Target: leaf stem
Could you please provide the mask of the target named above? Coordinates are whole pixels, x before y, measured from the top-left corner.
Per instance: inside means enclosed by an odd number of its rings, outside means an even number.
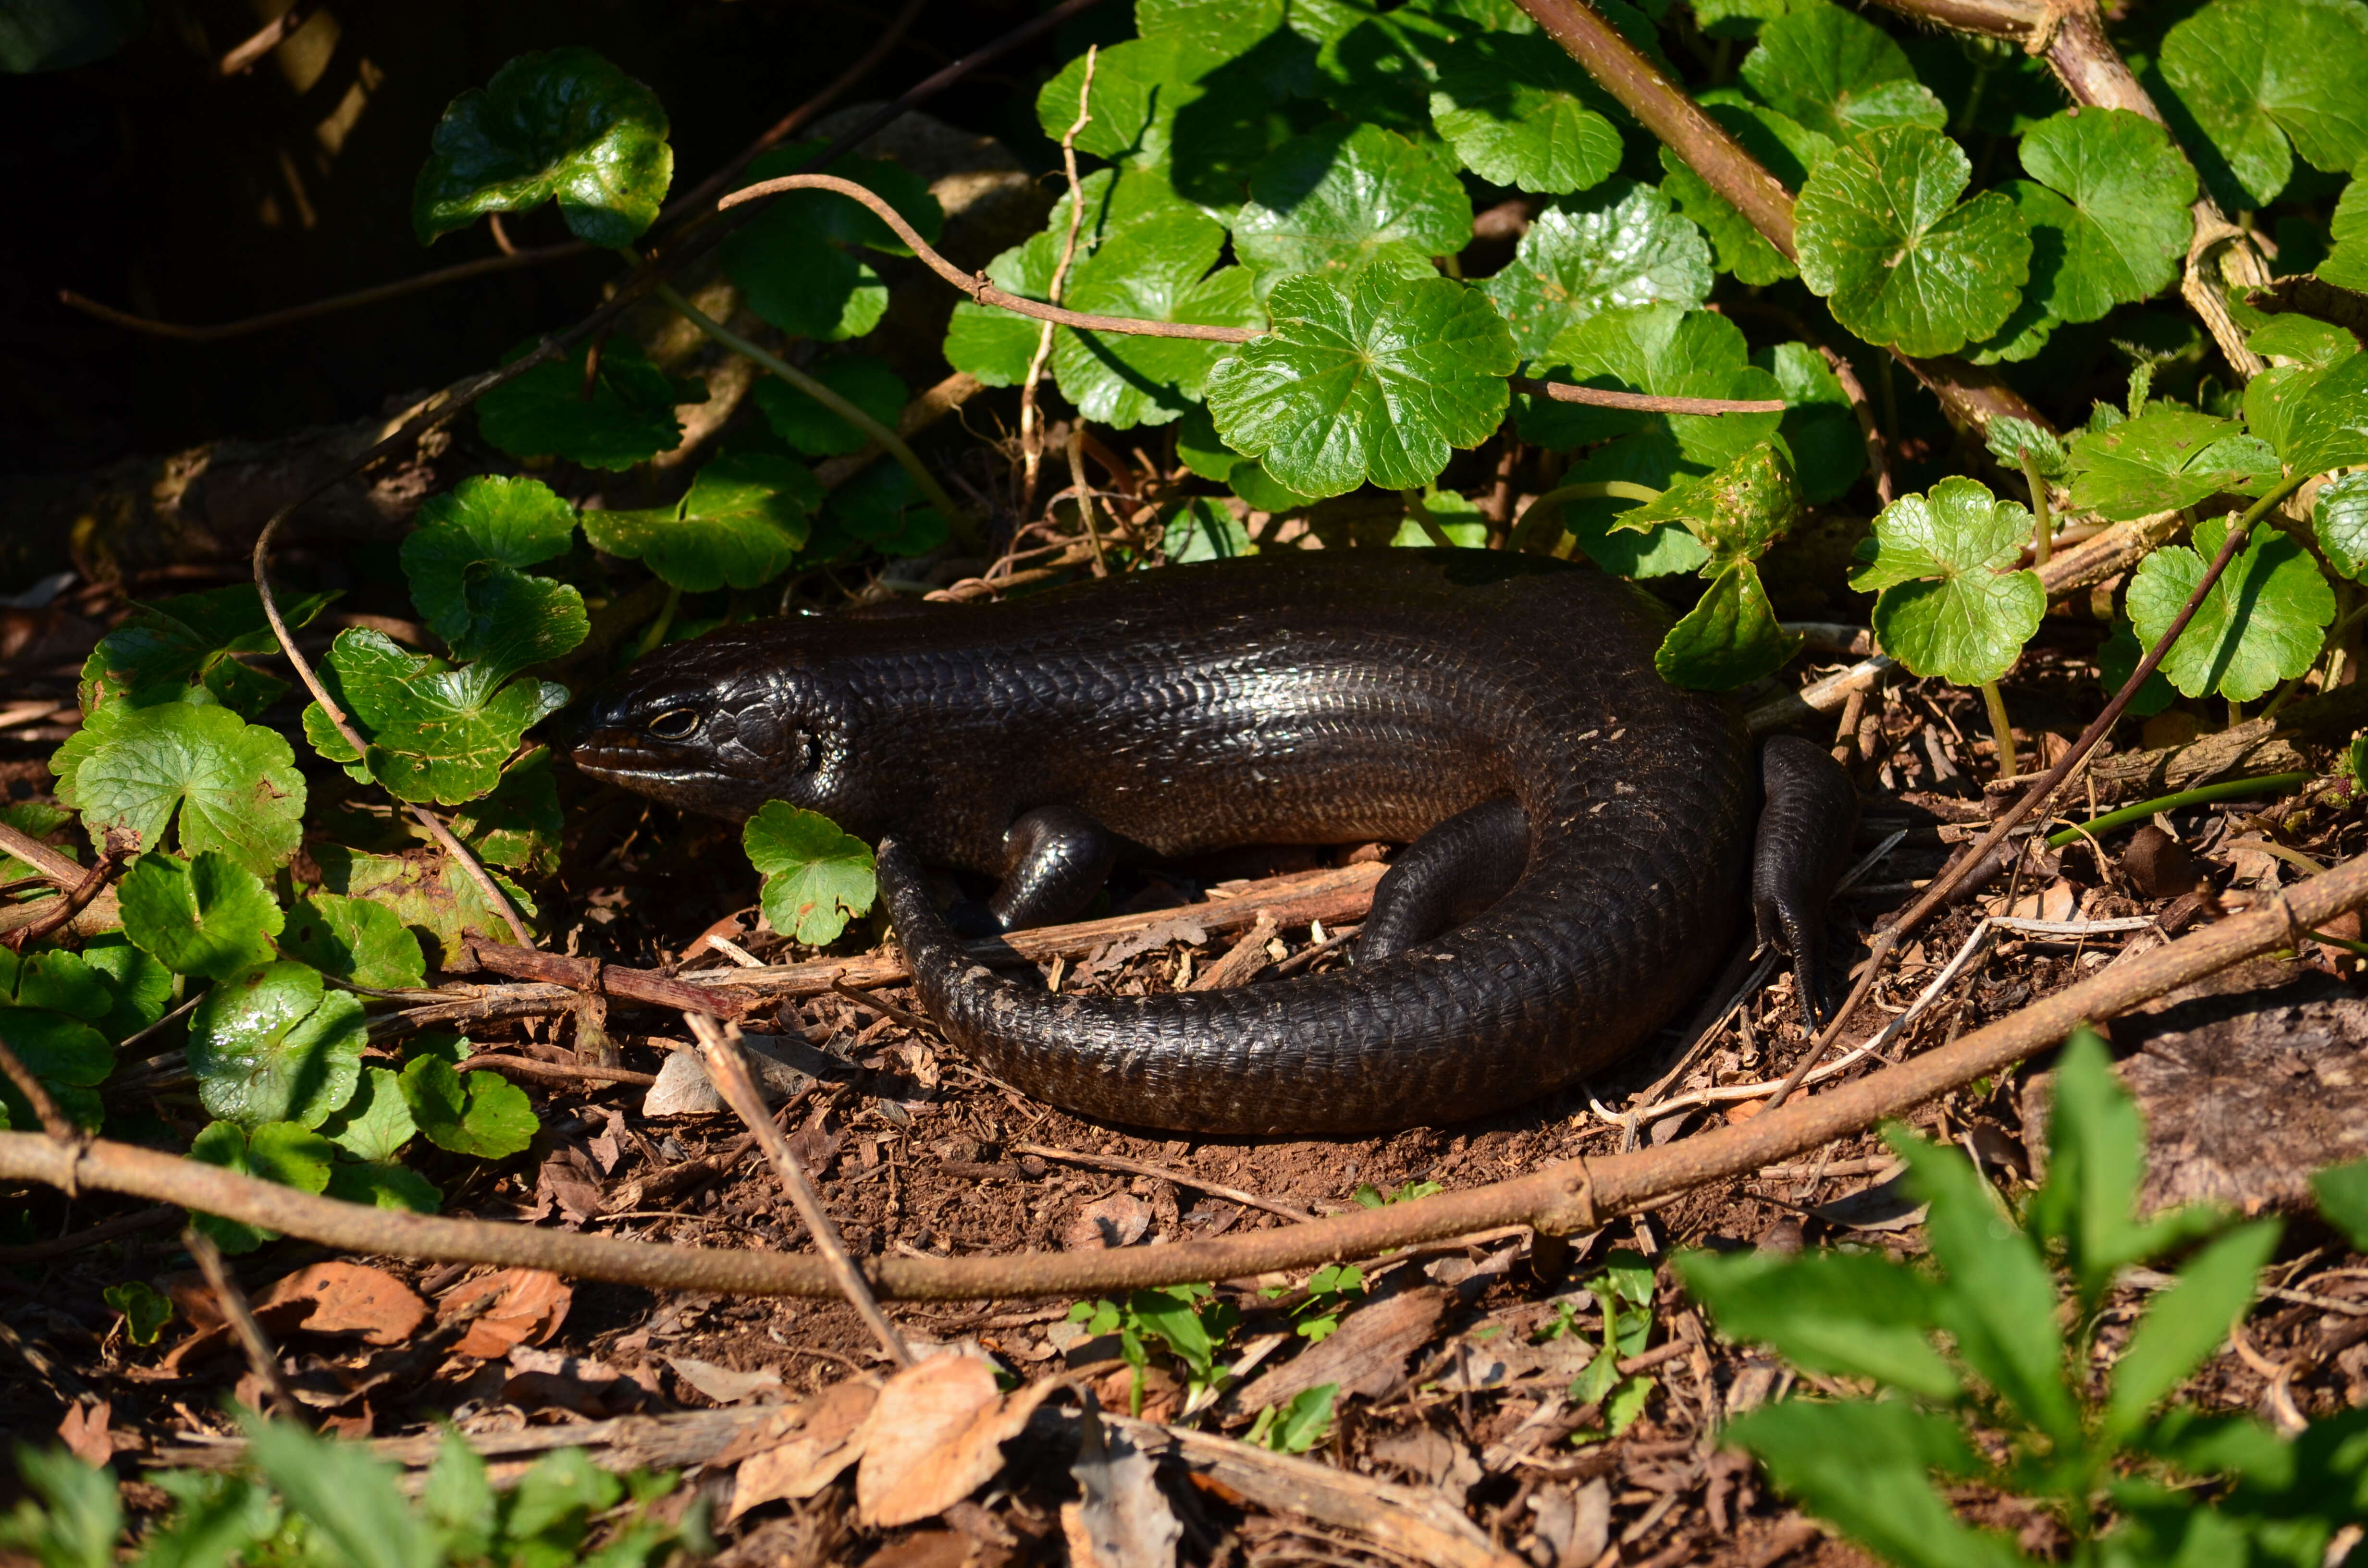
[[[1604,481],[1571,484],[1552,489],[1533,498],[1517,521],[1517,528],[1531,548],[1541,542],[1532,529],[1542,528],[1548,520],[1556,523],[1554,543],[1559,547],[1567,541],[1567,530],[1559,526],[1558,511],[1564,503],[1577,499],[1612,498],[1648,502],[1657,499],[1663,492],[1627,481]],[[1567,559],[1566,552],[1558,548],[1554,553]]]
[[[1090,97],[1098,62],[1098,46],[1088,46],[1078,94],[1078,114],[1063,137],[1062,151],[1070,206],[1064,244],[1047,289],[1048,301],[1058,305],[1064,296],[1067,276],[1075,259],[1082,221],[1084,202],[1076,152],[1076,139],[1091,121]],[[1019,433],[1023,467],[1021,496],[1018,513],[1024,519],[1031,515],[1043,454],[1042,417],[1037,400],[1038,387],[1054,345],[1055,324],[1044,321],[1022,385]],[[1088,506],[1082,494],[1083,478],[1078,476],[1081,509]],[[1088,514],[1088,537],[1093,536]],[[1097,562],[1100,559],[1097,539]]]
[[[2129,824],[2149,820],[2157,813],[2224,800],[2283,793],[2310,782],[2317,775],[2299,771],[2268,775],[2249,779],[2229,780],[2205,785],[2121,807],[2050,835],[2046,841],[2051,847],[2065,847],[2085,834],[2100,835]]]
[[[2012,733],[2011,723],[1998,682],[1994,680],[1981,683],[1979,688],[1983,697],[1988,721],[1997,747],[2000,778],[2011,778],[2020,772],[2017,745]]]
[[[646,656],[663,643],[678,608],[682,592],[679,586],[669,584],[664,603],[645,631],[635,652],[635,660]]]
[[[2021,449],[2021,465],[2030,491],[2034,523],[2032,547],[2034,567],[2044,565],[2050,558],[2053,532],[2050,507],[2050,493],[2046,480],[2040,473],[2032,449],[2027,445]]]
[[[902,437],[825,383],[706,314],[666,282],[655,285],[656,297],[711,339],[741,355],[816,401],[862,432],[908,472],[926,499],[959,531],[970,532],[973,522],[968,512],[957,505]]]
[[[1435,547],[1453,548],[1453,541],[1429,510],[1419,489],[1408,488],[1400,493],[1408,514]]]

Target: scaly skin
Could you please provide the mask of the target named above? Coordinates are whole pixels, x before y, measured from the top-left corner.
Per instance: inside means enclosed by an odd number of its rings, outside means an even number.
[[[954,1040],[995,1074],[1052,1103],[1119,1122],[1212,1132],[1356,1132],[1463,1119],[1534,1097],[1619,1061],[1702,990],[1744,916],[1756,789],[1748,744],[1732,704],[1668,687],[1651,664],[1667,613],[1635,587],[1585,567],[1475,551],[1302,552],[1145,572],[1008,602],[774,621],[725,630],[646,658],[596,712],[575,760],[586,771],[685,807],[743,819],[771,798],[815,810],[879,846],[881,888],[925,1004]],[[1465,808],[1510,794],[1532,824],[1530,865],[1509,892],[1475,920],[1397,956],[1345,971],[1214,992],[1134,997],[1061,996],[978,967],[927,896],[924,864],[1006,871],[1005,829],[1020,812],[1054,802],[1081,808],[1143,853],[1176,857],[1235,844],[1407,841]]]

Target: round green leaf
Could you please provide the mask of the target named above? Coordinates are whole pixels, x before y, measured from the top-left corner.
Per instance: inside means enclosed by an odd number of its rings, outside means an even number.
[[[407,1064],[400,1079],[401,1091],[420,1132],[438,1147],[485,1159],[502,1159],[529,1147],[541,1125],[525,1093],[493,1072],[460,1073],[438,1057],[420,1056]]]
[[[2043,224],[2055,231],[2061,250],[2052,277],[2042,283],[2035,256],[2032,289],[2049,312],[2069,323],[2097,320],[2118,303],[2146,299],[2176,282],[2192,230],[2191,205],[2197,194],[2193,170],[2159,125],[2132,111],[2091,107],[2051,117],[2027,131],[2021,142],[2021,160],[2032,177],[2058,194],[2061,210],[2036,217],[2032,208],[2017,204],[2035,231]]]
[[[1488,33],[1441,51],[1430,108],[1432,122],[1469,169],[1494,183],[1542,193],[1568,193],[1598,184],[1618,167],[1622,149],[1620,134],[1608,119],[1590,106],[1600,95],[1585,71],[1560,47],[1543,36]]]
[[[2315,271],[2321,280],[2357,292],[2368,292],[2368,177],[2355,177],[2346,187],[2330,218],[2329,233],[2330,252]]]
[[[436,942],[440,962],[449,969],[465,960],[464,942],[472,935],[507,941],[514,939],[506,922],[488,907],[474,878],[441,850],[423,848],[389,856],[362,854],[341,846],[317,843],[313,849],[325,892],[368,900],[390,907],[415,935]],[[495,870],[489,874],[516,909],[529,921],[535,915],[535,902],[511,880]]]
[[[55,1011],[93,1022],[106,1018],[114,1004],[113,991],[106,976],[78,955],[58,950],[40,950],[22,957],[0,949],[0,1003]]]
[[[132,1344],[142,1346],[154,1346],[175,1313],[172,1300],[143,1281],[132,1280],[107,1288],[101,1292],[102,1300],[123,1314],[125,1335]]]
[[[2325,369],[2360,351],[2360,343],[2347,329],[2295,312],[2272,316],[2262,325],[2247,334],[2247,346],[2276,365],[2295,365],[2313,369]]]
[[[375,778],[403,800],[457,804],[488,793],[498,784],[503,765],[517,750],[525,730],[565,703],[566,689],[552,683],[521,680],[502,684],[506,673],[493,657],[455,670],[440,660],[406,653],[381,632],[353,629],[341,632],[323,665],[324,675],[368,744],[368,757],[356,757],[314,703],[304,711],[305,734],[318,751],[359,779]],[[512,657],[551,632],[550,626],[523,620],[507,629],[504,653]],[[580,642],[584,624],[578,598],[572,631]]]
[[[1226,175],[1235,181],[1268,150],[1264,113],[1240,114],[1208,95],[1228,90],[1224,69],[1232,54],[1220,39],[1186,31],[1162,31],[1099,49],[1088,104],[1090,118],[1076,138],[1079,152],[1147,170],[1173,165],[1195,193],[1221,199]],[[1058,142],[1077,119],[1085,62],[1081,53],[1046,82],[1036,98],[1037,119],[1049,138]],[[1263,112],[1265,94],[1256,107]]]
[[[119,884],[119,897],[126,935],[174,972],[223,981],[272,960],[275,953],[272,938],[283,929],[283,915],[265,881],[222,853],[209,851],[186,862],[160,853],[143,854]]]
[[[1342,286],[1317,276],[1286,278],[1269,298],[1275,330],[1219,362],[1209,380],[1209,408],[1226,444],[1260,459],[1270,476],[1295,492],[1317,497],[1344,494],[1368,480],[1385,488],[1417,488],[1438,476],[1455,448],[1477,447],[1501,424],[1508,397],[1505,379],[1519,362],[1509,331],[1486,298],[1441,277],[1405,278],[1373,267]]]
[[[673,165],[666,116],[655,94],[588,48],[570,47],[517,56],[497,71],[485,87],[464,92],[449,105],[432,135],[432,151],[414,189],[414,225],[422,244],[471,223],[482,212],[526,210],[555,197],[571,233],[588,244],[609,249],[632,244],[655,222],[670,183]]]
[[[869,436],[798,388],[769,376],[757,383],[754,396],[772,431],[798,451],[813,457],[855,452],[869,443]],[[904,382],[885,362],[869,355],[848,354],[828,359],[812,369],[815,378],[891,430],[895,429],[908,394]]]
[[[36,1077],[51,1085],[95,1086],[105,1082],[114,1064],[114,1051],[105,1036],[85,1020],[44,1007],[0,1006],[0,1040]],[[14,1084],[0,1080],[12,1104],[19,1104]],[[37,1125],[29,1120],[18,1125]]]
[[[766,802],[743,828],[743,848],[764,879],[760,899],[765,916],[778,933],[813,946],[836,940],[848,918],[867,913],[876,894],[872,850],[860,840],[843,833],[825,816],[776,801]]]
[[[279,648],[253,585],[240,585],[177,597],[152,605],[139,605],[98,642],[83,667],[78,694],[85,715],[95,714],[104,703],[120,701],[138,708],[166,701],[218,702],[252,720],[288,689],[286,683],[239,662],[234,655],[276,653]],[[329,593],[295,597],[283,593],[279,599],[281,614],[292,630],[308,624],[336,596]]]
[[[951,368],[968,374],[987,386],[1018,386],[1024,379],[1038,345],[1044,323],[1008,311],[965,301],[953,307],[942,349]],[[985,268],[988,280],[1010,294],[1040,301],[1046,299],[1064,239],[1048,231],[997,255]],[[765,385],[759,384],[760,408]]]
[[[1162,522],[1161,548],[1170,564],[1246,556],[1256,552],[1246,528],[1221,501],[1206,497],[1194,497],[1170,512]]]
[[[438,1187],[405,1165],[390,1162],[338,1162],[331,1167],[325,1195],[342,1201],[370,1205],[385,1210],[433,1214],[440,1209],[443,1194]]]
[[[2253,378],[2245,390],[2245,415],[2250,434],[2268,443],[2290,474],[2319,474],[2341,468],[2368,465],[2368,353],[2355,353],[2322,369],[2293,366],[2275,368]]]
[[[2321,551],[2340,574],[2357,582],[2368,577],[2368,472],[2348,473],[2329,481],[2320,489],[2314,505],[2314,522]]]
[[[1670,684],[1691,689],[1729,691],[1774,674],[1799,646],[1802,639],[1781,629],[1754,564],[1739,558],[1719,568],[1698,603],[1667,633],[1655,656],[1656,670]]]
[[[414,602],[430,629],[449,642],[463,632],[468,618],[462,592],[466,568],[478,562],[495,562],[519,569],[565,554],[575,540],[575,509],[540,481],[524,477],[482,476],[467,479],[451,491],[427,499],[417,510],[415,530],[404,539],[400,554]]]
[[[179,846],[186,855],[218,850],[251,871],[265,875],[290,858],[297,848],[306,792],[288,743],[271,730],[245,722],[227,708],[173,703],[125,712],[111,722],[86,725],[61,745],[49,765],[59,776],[58,801],[78,811],[93,834],[120,830],[142,850],[160,848],[177,811]]]
[[[1293,274],[1347,275],[1372,265],[1403,276],[1431,276],[1431,257],[1458,254],[1470,241],[1473,209],[1454,173],[1426,149],[1378,126],[1330,127],[1291,141],[1260,165],[1250,183],[1250,197],[1234,223],[1234,243],[1240,258],[1254,269],[1261,294]]]
[[[287,928],[284,946],[293,956],[333,977],[376,989],[416,989],[425,985],[425,963],[419,942],[393,908],[378,903],[329,893],[317,893],[298,902]]]
[[[320,1133],[358,1159],[368,1162],[393,1161],[418,1131],[396,1073],[374,1065],[363,1070],[352,1100],[320,1125]]]
[[[2009,199],[1993,191],[1956,205],[1970,178],[1970,164],[1955,143],[1935,131],[1907,127],[1872,131],[1841,148],[1813,170],[1795,206],[1801,276],[1814,291],[1826,298],[1839,321],[1866,340],[1918,356],[1943,355],[1992,334],[2008,319],[2028,274],[2032,249],[2030,233]]]
[[[1666,195],[1625,179],[1610,182],[1585,196],[1562,199],[1537,214],[1506,268],[1478,285],[1510,324],[1517,347],[1524,358],[1535,358],[1565,330],[1602,312],[1664,304],[1693,309],[1707,298],[1713,280],[1709,244],[1691,222],[1673,211]]]
[[[1919,83],[1904,50],[1871,20],[1836,6],[1814,0],[1790,8],[1762,28],[1758,44],[1740,68],[1744,79],[1768,104],[1797,123],[1839,141],[1882,127],[1914,126],[1936,131],[1946,124],[1947,109]]]
[[[2189,698],[2214,694],[2247,702],[2309,669],[2324,642],[2324,630],[2335,618],[2333,590],[2304,548],[2275,529],[2258,529],[2215,584],[2159,667],[2174,687]],[[2141,563],[2126,596],[2130,616],[2144,646],[2153,648],[2204,575],[2208,562],[2225,543],[2230,524],[2218,517],[2196,526],[2193,548],[2174,545],[2158,550]]]
[[[537,745],[506,766],[495,791],[469,803],[455,813],[450,824],[457,835],[485,863],[542,876],[555,873],[564,823],[549,748]]]
[[[1970,687],[1998,679],[2010,667],[2045,613],[2046,594],[2035,572],[2017,568],[2021,550],[2032,536],[2032,517],[2021,505],[1998,499],[1977,481],[1953,475],[1936,483],[1928,495],[1902,495],[1875,519],[1872,561],[1850,578],[1854,591],[1879,593],[1872,620],[1881,647],[1915,673]]]
[[[672,379],[655,368],[629,338],[616,335],[605,340],[588,399],[585,394],[585,354],[544,363],[486,392],[476,403],[480,432],[491,445],[517,458],[557,457],[590,468],[621,471],[680,444],[684,430],[675,412],[677,405],[706,401],[701,382]],[[528,352],[522,347],[505,357],[506,364]]]
[[[188,1158],[317,1195],[327,1187],[336,1149],[329,1142],[296,1124],[275,1121],[248,1131],[227,1120],[216,1120],[199,1132],[190,1147]],[[235,1255],[250,1252],[279,1236],[277,1232],[193,1211],[191,1218],[195,1227],[213,1239],[224,1253]]]
[[[757,587],[785,572],[810,536],[810,515],[823,501],[819,485],[805,464],[781,454],[723,455],[704,466],[679,505],[670,509],[586,513],[586,539],[607,553],[643,561],[668,585],[690,592],[709,592],[727,585],[740,590]]]
[[[2071,443],[2072,506],[2115,520],[2129,520],[2192,505],[2222,492],[2257,492],[2264,481],[2275,480],[2277,457],[2263,442],[2243,434],[2238,424],[2167,403],[2154,403],[2135,418],[2106,428],[2084,432]]]
[[[1541,379],[1658,395],[1760,400],[1781,395],[1774,376],[1750,365],[1742,331],[1723,314],[1657,304],[1647,308],[1602,312],[1564,331],[1531,363]],[[1776,433],[1782,416],[1776,413],[1718,415],[1665,415],[1560,403],[1538,394],[1523,394],[1519,428],[1525,438],[1547,447],[1570,448],[1640,432],[1665,435],[1692,473],[1724,464]],[[1667,477],[1639,482],[1666,485]]]
[[[1704,543],[1717,564],[1756,560],[1787,529],[1800,502],[1790,461],[1777,443],[1767,440],[1711,473],[1674,483],[1656,499],[1621,516],[1612,526],[1624,529],[1647,530],[1667,522],[1682,521]]]
[[[84,963],[107,977],[114,999],[106,1017],[97,1021],[103,1033],[119,1042],[160,1021],[173,1000],[174,982],[171,971],[120,932],[103,933],[86,942],[82,956]]]
[[[1247,327],[1263,324],[1247,268],[1212,269],[1224,245],[1224,228],[1198,213],[1180,211],[1128,227],[1075,267],[1064,302],[1079,312],[1140,319]],[[1061,392],[1089,421],[1119,429],[1171,423],[1201,398],[1211,366],[1228,349],[1222,343],[1090,332],[1057,329],[1051,366]]]
[[[826,342],[860,336],[876,326],[886,310],[886,289],[876,271],[854,253],[862,250],[910,254],[892,230],[864,205],[836,192],[808,189],[780,194],[723,243],[721,253],[723,267],[758,316],[789,334]],[[923,180],[899,164],[884,160],[841,157],[826,170],[876,192],[933,244],[942,229],[942,210]],[[774,149],[751,163],[743,185],[796,173],[821,148],[810,143]]]
[[[2348,171],[2368,157],[2368,97],[2360,85],[2368,79],[2368,28],[2352,7],[2300,0],[2214,0],[2169,29],[2161,45],[2161,72],[2246,194],[2264,205],[2282,192],[2292,175],[2292,148],[2321,170]]]
[[[213,1117],[250,1127],[280,1120],[314,1128],[350,1099],[356,1089],[366,1036],[360,1002],[348,993],[324,990],[320,972],[300,963],[281,960],[216,984],[191,1016],[188,1055],[202,1103]]]
[[[2135,670],[2146,652],[2126,617],[2115,617],[2110,635],[2097,649],[2098,673],[2102,690],[2109,695],[2118,692]],[[2179,699],[2158,667],[2141,686],[2126,710],[2132,715],[2144,720],[2162,711]]]
[[[1765,286],[1796,275],[1794,265],[1777,251],[1751,222],[1705,181],[1674,152],[1664,145],[1657,153],[1665,173],[1660,188],[1680,213],[1702,229],[1711,243],[1718,268],[1752,286]],[[1796,190],[1811,168],[1832,152],[1832,140],[1762,106],[1717,102],[1706,97],[1702,107],[1786,187]]]

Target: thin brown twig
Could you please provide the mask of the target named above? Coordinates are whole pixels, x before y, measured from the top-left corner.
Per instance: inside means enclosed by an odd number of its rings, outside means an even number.
[[[1715,399],[1681,397],[1638,393],[1526,378],[1513,378],[1515,390],[1561,402],[1641,412],[1702,415],[1783,412],[1788,405],[1781,399]]]
[[[1867,449],[1870,472],[1879,502],[1887,507],[1896,498],[1894,482],[1888,463],[1886,437],[1877,424],[1865,389],[1847,358],[1821,343],[1817,348],[1849,401]]]
[[[218,1247],[211,1238],[193,1225],[183,1231],[182,1242],[205,1276],[219,1306],[233,1329],[252,1372],[261,1381],[274,1407],[270,1414],[312,1425],[305,1411],[297,1401],[280,1368],[278,1354],[256,1317],[244,1291],[228,1271]]]
[[[1010,1153],[1090,1168],[1097,1168],[1167,1181],[1182,1187],[1275,1214],[1296,1222],[1307,1222],[1316,1218],[1311,1211],[1233,1187],[1210,1181],[1191,1173],[1130,1159],[1033,1144],[1012,1144]]]
[[[547,1062],[530,1058],[480,1053],[459,1062],[460,1071],[484,1070],[497,1071],[513,1075],[555,1082],[574,1082],[623,1084],[646,1087],[655,1085],[658,1080],[655,1074],[618,1067]]]
[[[286,10],[222,56],[216,69],[221,77],[227,78],[241,74],[304,27],[319,8],[320,0],[292,0]]]
[[[686,1011],[683,1016],[698,1040],[709,1077],[757,1138],[779,1180],[798,1210],[834,1283],[899,1367],[912,1366],[916,1358],[901,1334],[882,1310],[872,1290],[855,1264],[821,1201],[803,1162],[767,1111],[747,1064],[736,1024],[720,1027],[702,1014]]]
[[[0,1040],[0,1070],[26,1099],[47,1137],[55,1142],[69,1145],[79,1144],[83,1134],[61,1111],[36,1074],[31,1072],[5,1040]]]
[[[0,1266],[14,1267],[50,1260],[179,1220],[185,1211],[175,1206],[160,1205],[100,1221],[75,1233],[41,1242],[0,1247]]]
[[[21,955],[33,942],[43,940],[68,926],[110,883],[131,850],[124,835],[111,831],[106,834],[102,851],[75,885],[56,900],[35,920],[0,937],[1,941]]]
[[[1096,494],[1087,483],[1084,467],[1081,422],[1072,424],[1066,448],[1067,461],[1073,483],[1073,494],[1091,552],[1094,576],[1108,576],[1108,566],[1096,520]]]
[[[1046,291],[1049,301],[1057,306],[1063,300],[1067,276],[1075,257],[1085,206],[1076,152],[1076,139],[1091,121],[1090,93],[1098,62],[1098,47],[1088,47],[1079,90],[1077,116],[1063,137],[1062,149],[1070,208],[1063,248]],[[1019,427],[1023,471],[1019,513],[1024,517],[1031,513],[1042,459],[1042,416],[1036,398],[1042,376],[1052,353],[1056,328],[1052,322],[1044,322],[1022,386]],[[1075,482],[1083,486],[1082,474]]]

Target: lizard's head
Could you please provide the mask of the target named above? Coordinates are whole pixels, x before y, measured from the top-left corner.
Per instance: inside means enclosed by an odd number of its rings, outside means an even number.
[[[618,684],[594,699],[573,749],[573,761],[583,772],[685,809],[743,821],[769,799],[829,812],[845,756],[845,726],[808,652],[782,634],[796,623],[773,622],[732,628],[658,651],[639,662]]]

